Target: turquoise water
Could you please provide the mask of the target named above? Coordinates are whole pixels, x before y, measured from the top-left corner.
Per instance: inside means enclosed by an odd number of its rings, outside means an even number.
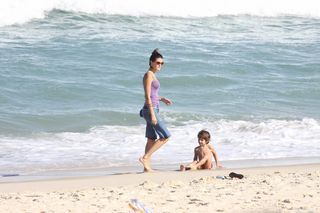
[[[85,167],[135,165],[144,148],[144,121],[137,115],[144,101],[142,82],[142,77],[148,68],[148,59],[153,48],[160,48],[166,64],[158,74],[161,85],[161,95],[170,98],[174,103],[171,107],[162,106],[161,112],[173,134],[171,142],[154,157],[158,163],[165,163],[169,155],[179,152],[179,158],[169,160],[178,162],[191,160],[198,130],[205,128],[213,133],[221,158],[225,160],[289,157],[320,156],[320,109],[320,20],[316,17],[287,15],[269,16],[239,15],[223,15],[211,17],[138,16],[128,15],[117,15],[76,12],[55,9],[47,12],[44,18],[32,19],[24,23],[0,26],[0,166],[5,171],[24,171],[34,166],[45,170],[55,167]],[[181,144],[187,149],[181,151]]]

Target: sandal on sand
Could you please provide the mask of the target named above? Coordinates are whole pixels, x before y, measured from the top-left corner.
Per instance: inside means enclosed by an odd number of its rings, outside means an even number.
[[[234,178],[242,179],[244,176],[241,174],[239,174],[232,172],[229,174],[229,177]]]

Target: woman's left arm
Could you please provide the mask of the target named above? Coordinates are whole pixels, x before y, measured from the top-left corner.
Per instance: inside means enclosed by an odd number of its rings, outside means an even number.
[[[171,100],[164,97],[159,97],[159,101],[161,101],[167,105],[171,105],[172,103],[172,101]]]

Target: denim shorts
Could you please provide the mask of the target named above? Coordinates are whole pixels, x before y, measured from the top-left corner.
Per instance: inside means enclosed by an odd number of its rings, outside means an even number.
[[[166,138],[165,139],[170,137],[171,135],[162,119],[160,118],[159,113],[159,108],[153,108],[157,120],[157,124],[156,125],[152,124],[151,119],[150,113],[148,108],[144,107],[143,107],[140,112],[140,115],[142,118],[143,116],[146,121],[146,131],[145,136],[150,139],[156,140],[158,135],[160,139]]]

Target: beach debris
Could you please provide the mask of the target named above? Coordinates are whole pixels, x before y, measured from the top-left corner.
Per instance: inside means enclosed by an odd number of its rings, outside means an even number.
[[[202,182],[204,183],[211,182],[214,180],[214,177],[210,176],[206,176],[208,177],[203,177],[198,180]]]
[[[144,207],[146,206],[137,199],[131,199],[129,205],[129,206],[134,212],[135,213],[152,213],[154,212],[150,209],[146,207]]]
[[[229,177],[234,178],[242,179],[244,176],[242,174],[234,173],[236,172],[231,172],[229,175]]]
[[[220,180],[228,179],[226,178],[228,177],[219,175],[215,177],[217,178],[215,179],[222,179]]]
[[[291,203],[289,199],[286,199],[282,201],[285,203]]]

